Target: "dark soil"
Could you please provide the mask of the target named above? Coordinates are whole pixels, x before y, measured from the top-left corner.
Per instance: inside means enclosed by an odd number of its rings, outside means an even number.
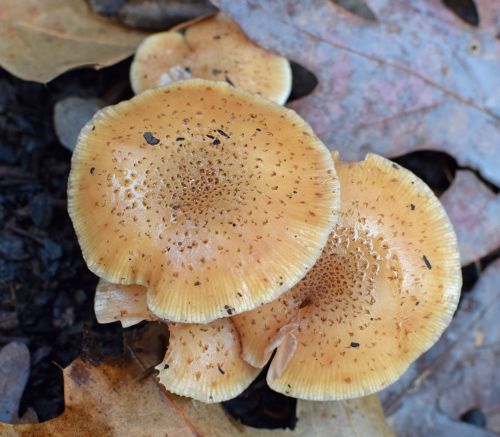
[[[60,99],[69,95],[89,96],[105,94],[117,82],[116,77],[126,77],[128,65],[122,64],[101,72],[84,70],[72,72],[61,77],[46,86],[19,80],[0,70],[0,339],[0,346],[14,340],[24,342],[30,348],[32,370],[21,408],[33,407],[42,421],[59,415],[63,410],[63,399],[61,367],[65,367],[81,353],[83,336],[91,338],[110,354],[118,354],[121,349],[121,329],[115,325],[98,325],[93,314],[93,293],[97,281],[95,276],[88,271],[81,255],[66,208],[66,183],[70,167],[71,154],[59,144],[53,130],[52,117],[53,105]]]
[[[45,86],[18,80],[0,69],[0,347],[14,340],[24,342],[31,351],[31,374],[21,407],[21,415],[26,407],[33,407],[42,421],[59,415],[63,410],[63,397],[61,367],[65,367],[78,356],[96,348],[104,355],[119,355],[122,350],[122,331],[119,324],[98,325],[93,314],[93,295],[97,279],[85,266],[66,208],[66,182],[70,167],[71,154],[59,144],[53,129],[52,116],[54,103],[67,96],[100,97],[109,104],[132,96],[128,84],[129,60],[112,67],[100,71],[78,70],[65,74]],[[260,427],[293,427],[295,422],[295,400],[270,391],[267,387],[263,374],[240,396],[224,405],[229,412],[249,425]],[[419,152],[395,160],[414,171],[438,192],[442,192],[451,183],[456,169],[456,162],[448,156],[431,152]],[[477,277],[476,269],[464,270],[466,284],[470,287]],[[304,83],[295,76],[293,96],[303,95]],[[308,73],[297,67],[293,71],[306,77]]]

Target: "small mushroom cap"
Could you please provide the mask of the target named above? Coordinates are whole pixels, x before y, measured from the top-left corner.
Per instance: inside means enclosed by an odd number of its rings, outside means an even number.
[[[73,156],[68,191],[68,208],[87,264],[93,272],[111,282],[147,286],[148,308],[160,318],[181,322],[204,323],[251,309],[276,298],[300,280],[316,261],[336,220],[339,200],[337,179],[331,155],[305,122],[293,112],[264,99],[222,83],[195,79],[148,91],[128,101],[101,110],[82,130]]]
[[[124,328],[132,326],[146,320],[156,320],[156,317],[147,309],[147,302],[146,289],[138,285],[131,285],[127,286],[111,283],[103,279],[99,279],[94,300],[94,308],[97,320],[100,324],[110,323],[120,321]]]
[[[130,72],[131,84],[136,95],[148,89],[168,84],[179,79],[186,79],[194,77],[226,82],[235,86],[263,96],[280,104],[284,104],[291,90],[292,78],[289,62],[284,58],[267,51],[252,43],[230,19],[221,13],[202,20],[186,23],[182,33],[177,29],[152,35],[144,40],[138,48]]]
[[[208,403],[225,401],[234,398],[246,389],[257,376],[260,370],[249,365],[242,359],[239,336],[231,320],[226,318],[215,321],[208,324],[185,324],[169,323],[170,341],[163,362],[155,368],[159,371],[159,381],[171,392]]]
[[[240,341],[238,333],[230,319],[223,319],[206,324],[180,324],[165,322],[169,331],[169,344],[163,362],[156,367],[159,372],[159,381],[171,392],[208,403],[224,401],[236,397],[254,380],[260,370],[249,365],[242,359]],[[96,290],[95,303],[96,316],[99,323],[121,322],[124,327],[130,326],[143,320],[156,320],[155,316],[148,311],[146,301],[146,290],[143,286],[113,284],[101,279]]]
[[[304,279],[277,300],[257,309],[232,318],[241,334],[244,359],[255,365],[261,365],[275,345],[279,344],[267,376],[270,388],[294,397],[316,400],[334,400],[364,396],[378,391],[397,379],[417,357],[435,343],[450,321],[458,303],[461,285],[461,274],[456,237],[444,209],[429,188],[412,173],[382,157],[369,154],[363,162],[350,164],[335,161],[342,192],[340,219],[331,234],[320,258]]]

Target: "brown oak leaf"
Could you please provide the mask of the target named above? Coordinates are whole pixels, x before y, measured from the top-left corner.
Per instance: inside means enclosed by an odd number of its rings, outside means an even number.
[[[132,54],[137,46],[148,34],[122,27],[98,15],[91,12],[83,0],[22,0],[2,0],[0,8],[0,66],[21,79],[42,82],[47,82],[62,73],[76,67],[91,66],[98,68],[116,63]]]
[[[454,181],[448,190],[441,196],[441,200],[453,224],[456,231],[460,249],[462,265],[466,265],[492,252],[500,247],[500,228],[498,222],[500,215],[500,195],[494,193],[471,172],[467,170],[461,170],[456,173]]]
[[[373,22],[352,14],[329,0],[294,1],[272,0],[212,0],[215,4],[236,21],[247,35],[257,43],[305,66],[317,76],[319,83],[312,94],[289,104],[309,122],[317,134],[329,147],[340,151],[342,159],[361,160],[369,150],[389,157],[423,149],[433,149],[449,153],[462,164],[477,169],[487,178],[500,184],[498,141],[500,130],[500,41],[494,34],[498,19],[499,0],[485,0],[480,4],[479,13],[482,26],[474,27],[463,22],[437,0],[365,0],[377,19]]]
[[[76,435],[80,437],[114,437],[123,436],[146,437],[194,437],[198,436],[215,437],[289,437],[314,435],[318,437],[345,437],[353,435],[373,435],[388,437],[393,435],[386,425],[379,399],[374,396],[343,402],[320,402],[298,401],[297,409],[298,421],[295,430],[270,430],[250,428],[239,423],[227,415],[220,404],[206,404],[166,392],[144,365],[158,358],[158,354],[150,350],[145,350],[139,343],[135,346],[129,344],[128,348],[132,353],[124,357],[95,365],[77,358],[64,372],[65,411],[59,417],[39,424],[8,425],[0,423],[0,434],[4,437],[52,437]],[[148,345],[160,344],[161,340],[148,338]],[[138,355],[139,349],[143,355]]]

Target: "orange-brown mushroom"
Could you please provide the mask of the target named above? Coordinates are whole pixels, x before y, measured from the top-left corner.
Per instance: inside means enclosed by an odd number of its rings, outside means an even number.
[[[179,79],[200,78],[222,81],[268,98],[280,104],[284,104],[291,90],[291,70],[288,61],[284,58],[267,51],[255,45],[242,33],[238,26],[222,13],[205,19],[187,23],[181,28],[152,35],[144,40],[137,50],[130,72],[132,88],[136,94],[148,89],[168,84]]]
[[[241,355],[241,347],[238,333],[230,318],[224,318],[205,324],[189,324],[169,323],[169,346],[162,362],[156,368],[159,372],[159,381],[171,392],[206,402],[219,402],[231,399],[242,393],[258,375],[260,369],[253,367],[244,361]]]
[[[337,179],[331,155],[305,122],[292,111],[257,96],[222,83],[193,79],[143,93],[130,100],[102,110],[82,129],[73,157],[68,189],[68,207],[84,257],[90,269],[99,276],[113,283],[144,285],[147,289],[148,308],[158,317],[179,322],[207,322],[251,309],[276,298],[300,280],[318,258],[337,217],[339,197]]]
[[[304,279],[277,300],[257,309],[232,317],[242,339],[244,358],[254,366],[263,366],[276,346],[277,350],[267,376],[268,383],[274,390],[299,398],[319,400],[328,400],[358,397],[378,391],[397,379],[415,359],[435,342],[449,323],[456,308],[460,294],[461,274],[456,237],[445,211],[430,189],[412,173],[381,157],[369,154],[363,162],[350,164],[340,162],[336,156],[336,165],[341,187],[341,208],[339,221],[330,236],[322,255]]]
[[[260,370],[247,364],[242,358],[239,336],[230,318],[225,318],[206,324],[180,324],[165,321],[169,332],[169,343],[164,359],[156,368],[159,372],[158,376],[161,383],[171,392],[208,403],[224,401],[236,397],[254,380]],[[96,319],[101,323],[120,321],[123,326],[130,326],[143,320],[158,320],[147,308],[146,290],[143,286],[113,284],[101,279],[96,291],[95,302]]]

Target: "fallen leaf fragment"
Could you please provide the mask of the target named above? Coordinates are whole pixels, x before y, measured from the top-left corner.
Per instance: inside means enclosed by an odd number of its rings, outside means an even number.
[[[251,428],[240,424],[226,414],[220,404],[205,404],[167,393],[158,385],[153,376],[144,377],[145,373],[131,358],[101,364],[97,367],[78,358],[64,372],[65,411],[61,416],[41,424],[19,425],[0,424],[0,434],[5,437],[28,436],[46,437],[76,435],[80,437],[115,436],[153,437],[174,436],[205,436],[209,437],[256,436],[280,437],[309,436],[313,432],[316,437],[363,435],[392,436],[384,421],[379,399],[373,396],[343,403],[332,402],[316,403],[298,401],[298,424],[295,430],[264,430]]]
[[[462,265],[466,265],[484,256],[500,247],[500,228],[498,222],[500,215],[500,195],[493,192],[472,172],[465,170],[457,171],[454,181],[448,190],[441,196],[441,200],[454,226],[459,243]]]
[[[277,0],[249,0],[238,2],[227,0],[212,1],[238,23],[246,34],[258,44],[301,64],[316,74],[319,84],[311,95],[289,104],[307,120],[320,138],[332,149],[339,150],[345,160],[361,160],[368,150],[387,156],[395,156],[418,150],[431,148],[449,153],[462,164],[480,170],[483,176],[496,183],[500,183],[500,156],[497,152],[497,140],[500,136],[500,41],[491,33],[493,17],[486,21],[487,28],[468,26],[436,0],[413,1],[407,0],[366,0],[367,4],[376,16],[376,21],[369,21],[349,13],[329,0],[314,0],[307,2],[284,2]]]
[[[465,295],[453,322],[438,343],[413,365],[401,380],[383,392],[382,396],[389,422],[393,425],[399,437],[449,436],[460,437],[491,437],[500,433],[500,380],[497,373],[500,360],[500,331],[498,327],[498,315],[500,311],[500,295],[497,290],[500,279],[500,260],[497,260],[486,269],[473,289]],[[461,416],[473,410],[479,410],[486,417],[486,428],[482,429],[460,421]]]
[[[47,82],[62,73],[76,67],[91,66],[98,68],[116,63],[132,54],[137,46],[148,34],[124,28],[91,12],[83,0],[66,0],[62,2],[55,0],[2,0],[0,11],[0,66],[21,79],[42,82]]]
[[[204,404],[184,398],[176,398],[176,404],[186,416],[196,420],[198,435],[210,437],[235,437],[239,436],[258,437],[341,437],[364,436],[390,437],[394,435],[385,422],[381,405],[377,395],[340,402],[334,401],[320,402],[297,400],[297,424],[294,430],[285,430],[279,429],[273,430],[257,429],[242,425],[228,417],[220,405],[214,404]]]
[[[481,25],[486,31],[491,33],[493,37],[499,38],[500,32],[500,0],[475,0],[476,6],[477,6],[481,22]]]
[[[65,411],[61,416],[40,424],[22,425],[10,425],[0,424],[0,434],[7,437],[32,435],[41,436],[65,436],[76,435],[84,437],[107,436],[196,436],[195,432],[176,410],[170,399],[162,393],[152,378],[141,379],[141,370],[134,362],[125,360],[103,364],[94,368],[90,363],[77,359],[64,372]]]
[[[16,342],[12,342],[4,346],[0,351],[0,422],[18,423],[23,420],[18,417],[18,410],[22,395],[30,373],[30,354],[27,346],[22,343]]]
[[[123,0],[110,2],[109,0],[89,0],[89,4],[94,11],[103,15],[111,16],[119,22],[129,27],[158,31],[167,29],[176,24],[202,16],[205,16],[216,12],[216,9],[210,4],[209,0]]]
[[[87,122],[92,118],[95,113],[105,105],[103,101],[97,98],[83,98],[75,96],[70,96],[59,101],[55,104],[53,117],[55,130],[61,144],[72,153],[75,148],[78,136],[80,131]]]

